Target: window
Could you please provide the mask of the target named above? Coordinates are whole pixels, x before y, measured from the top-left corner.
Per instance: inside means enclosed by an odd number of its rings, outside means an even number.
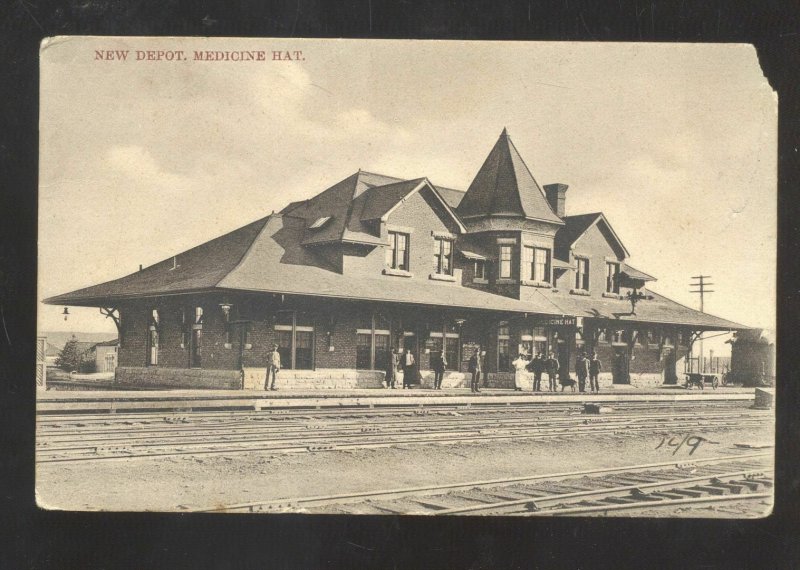
[[[474,279],[479,279],[486,280],[485,273],[485,261],[481,260],[474,260]]]
[[[389,364],[391,356],[391,319],[377,312],[376,314],[362,317],[359,321],[359,328],[357,329],[356,368],[362,370],[386,370]]]
[[[313,318],[309,313],[290,311],[282,311],[277,314],[274,328],[276,332],[278,349],[281,359],[281,368],[292,369],[312,369],[314,361],[314,323]]]
[[[660,344],[661,340],[661,336],[660,331],[654,330],[647,330],[647,343],[650,345],[656,345]]]
[[[523,248],[523,279],[528,281],[545,282],[550,282],[550,252],[548,249],[525,246]]]
[[[512,247],[509,245],[500,245],[499,277],[503,279],[509,279],[512,275],[511,271],[512,263]]]
[[[439,354],[443,353],[447,362],[447,370],[458,370],[460,366],[459,351],[460,336],[459,327],[452,321],[445,321],[441,327],[430,331],[429,337],[431,343],[430,347],[431,355],[435,353]]]
[[[452,264],[452,247],[453,243],[451,239],[436,237],[434,237],[434,248],[433,267],[434,273],[448,275],[452,275],[453,271]]]
[[[534,281],[549,282],[550,280],[550,249],[535,248],[534,255]]]
[[[388,268],[409,271],[408,248],[410,238],[408,234],[390,231],[388,234],[389,244],[386,250],[385,262]]]
[[[330,219],[331,221],[331,216],[327,216],[325,217],[321,217],[316,219],[312,224],[308,226],[308,228],[313,230],[322,228]]]
[[[576,272],[575,289],[587,291],[589,290],[589,260],[585,258],[576,258]]]
[[[509,328],[507,323],[503,323],[497,327],[498,347],[497,351],[498,367],[498,371],[508,371],[510,367],[509,343],[510,339]]]
[[[606,293],[619,293],[619,263],[611,262],[607,262],[606,265],[607,270],[606,283]]]

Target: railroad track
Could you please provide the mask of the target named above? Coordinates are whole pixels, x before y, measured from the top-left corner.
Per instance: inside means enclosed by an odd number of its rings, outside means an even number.
[[[732,456],[699,459],[689,463],[666,462],[573,472],[431,486],[305,497],[228,505],[223,508],[206,508],[188,509],[197,512],[284,512],[362,514],[474,515],[562,516],[575,515],[603,515],[619,511],[672,509],[699,505],[761,501],[768,503],[772,498],[772,470],[770,453],[751,453]]]
[[[321,424],[249,426],[234,428],[228,426],[223,430],[200,430],[193,428],[181,431],[182,425],[135,435],[124,431],[109,435],[97,432],[65,434],[40,435],[37,445],[37,463],[55,463],[154,458],[187,455],[223,455],[259,452],[274,453],[290,453],[382,448],[403,445],[463,443],[497,440],[536,440],[605,434],[628,435],[639,433],[677,432],[683,429],[710,431],[762,425],[772,417],[762,412],[738,413],[732,414],[710,414],[698,420],[696,413],[691,415],[658,414],[609,416],[574,417],[542,421],[538,418],[502,418],[488,424],[475,418],[418,420],[411,426],[407,420],[378,423]]]
[[[500,414],[537,412],[550,414],[557,413],[580,412],[580,405],[574,403],[546,402],[513,403],[509,402],[499,403],[489,401],[464,404],[442,403],[395,405],[377,405],[373,407],[350,407],[322,408],[315,406],[300,408],[281,409],[206,411],[194,411],[178,408],[172,412],[144,410],[134,412],[102,413],[50,413],[37,415],[37,426],[56,426],[82,424],[93,424],[108,425],[155,421],[171,415],[182,415],[200,421],[212,421],[243,416],[269,418],[288,421],[293,418],[309,416],[335,418],[375,417],[400,415],[415,411],[424,411],[431,414],[452,411],[464,414]],[[616,411],[653,410],[663,409],[673,411],[696,410],[701,406],[703,410],[724,409],[746,409],[746,401],[714,401],[701,403],[680,401],[672,402],[639,400],[635,402],[616,402],[608,404]]]

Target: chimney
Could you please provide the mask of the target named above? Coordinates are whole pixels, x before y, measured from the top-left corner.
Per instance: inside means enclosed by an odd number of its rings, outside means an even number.
[[[565,195],[569,185],[558,183],[552,184],[544,185],[545,194],[552,210],[556,213],[556,215],[562,218],[566,216],[565,205]]]

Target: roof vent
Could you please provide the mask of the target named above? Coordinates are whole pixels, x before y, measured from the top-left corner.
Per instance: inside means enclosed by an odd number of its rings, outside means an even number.
[[[308,226],[308,229],[316,230],[321,228],[329,222],[332,218],[332,216],[327,216],[325,217],[321,217],[316,219],[313,223]]]

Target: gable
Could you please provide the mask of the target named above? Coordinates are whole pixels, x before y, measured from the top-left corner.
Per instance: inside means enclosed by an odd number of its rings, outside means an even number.
[[[409,196],[387,216],[387,225],[411,227],[418,231],[445,231],[456,234],[460,233],[460,229],[452,217],[446,210],[430,188],[426,186],[419,191]]]
[[[601,256],[608,257],[614,257],[618,259],[624,258],[624,254],[619,247],[614,239],[608,232],[606,226],[601,222],[590,226],[573,245],[573,254],[581,256],[581,255],[593,257]]]

